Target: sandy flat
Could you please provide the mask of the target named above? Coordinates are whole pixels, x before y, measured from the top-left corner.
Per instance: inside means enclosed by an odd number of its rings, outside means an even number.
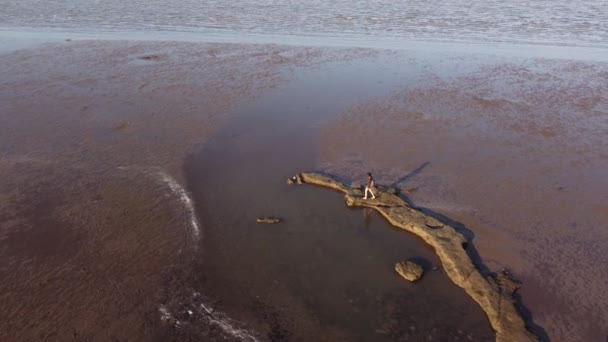
[[[0,336],[5,340],[108,340],[114,338],[137,340],[154,338],[162,321],[159,311],[164,288],[202,245],[203,233],[185,188],[181,169],[186,155],[205,142],[222,123],[232,108],[253,100],[265,91],[279,85],[290,77],[290,68],[352,57],[364,52],[321,53],[318,49],[289,49],[266,46],[139,42],[66,41],[6,53],[0,56],[0,179],[0,240],[2,303]]]
[[[392,264],[402,253],[434,263],[432,253],[414,240],[401,240],[378,218],[371,224],[315,192],[296,194],[285,188],[284,177],[304,169],[324,170],[359,183],[367,170],[374,172],[378,181],[411,189],[411,200],[462,223],[475,233],[474,243],[485,263],[493,270],[508,266],[523,283],[522,298],[534,321],[553,340],[601,341],[608,334],[605,285],[608,279],[602,247],[606,239],[608,142],[608,65],[600,63],[463,54],[303,48],[264,45],[139,42],[68,41],[0,54],[0,258],[2,339],[16,340],[77,338],[82,340],[221,338],[266,340],[268,336],[323,336],[329,340],[350,340],[357,329],[386,338],[473,337],[488,339],[488,327],[479,311],[440,274],[430,274],[424,289],[406,288],[391,277]],[[260,231],[251,218],[278,209],[293,219],[282,232]],[[383,311],[385,322],[370,322],[365,309]],[[444,323],[466,316],[465,328]],[[334,314],[351,310],[355,324]],[[196,321],[202,323],[189,330],[175,327]],[[446,314],[435,320],[435,309]],[[254,201],[244,194],[259,193]]]
[[[608,301],[604,290],[608,275],[603,266],[607,261],[602,245],[608,236],[605,228],[608,221],[608,183],[605,177],[608,160],[608,89],[605,82],[608,72],[607,64],[545,59],[503,59],[496,56],[494,62],[486,64],[488,59],[473,55],[466,59],[446,57],[440,64],[451,66],[461,65],[463,70],[442,70],[435,61],[406,60],[413,69],[424,69],[418,79],[390,95],[358,103],[327,124],[322,135],[319,160],[326,170],[344,177],[362,180],[368,170],[374,171],[377,178],[410,190],[414,203],[440,212],[462,223],[475,232],[475,243],[485,261],[496,269],[503,267],[511,268],[525,284],[521,293],[536,322],[543,326],[553,340],[587,340],[600,341],[606,336],[608,316],[604,302]]]

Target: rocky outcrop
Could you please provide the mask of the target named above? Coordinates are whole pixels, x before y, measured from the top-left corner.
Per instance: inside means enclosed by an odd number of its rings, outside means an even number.
[[[296,174],[298,175],[292,177],[288,179],[287,180],[287,184],[291,185],[296,184],[301,185],[303,184],[303,180],[301,175],[300,174]]]
[[[380,187],[375,199],[364,200],[360,189],[351,188],[342,182],[329,175],[318,173],[302,173],[297,176],[305,183],[331,188],[345,193],[345,201],[348,206],[359,207],[367,207],[375,209],[393,225],[417,235],[434,248],[442,264],[443,269],[452,281],[466,292],[482,309],[486,314],[492,327],[496,333],[496,342],[511,342],[538,341],[538,338],[527,329],[525,322],[516,309],[513,294],[517,287],[503,275],[496,277],[483,275],[477,268],[466,250],[471,247],[468,239],[453,227],[425,214],[421,211],[408,205],[403,199],[399,197],[396,189],[384,188]]]
[[[395,271],[405,279],[412,282],[416,281],[420,279],[423,273],[423,268],[417,264],[411,261],[404,261],[398,262],[395,266]]]

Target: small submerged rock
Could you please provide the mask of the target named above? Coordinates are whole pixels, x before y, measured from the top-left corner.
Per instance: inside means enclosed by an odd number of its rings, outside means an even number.
[[[123,130],[129,128],[132,124],[132,122],[130,121],[120,120],[122,121],[115,122],[112,126],[113,129],[116,130]]]
[[[281,222],[281,218],[275,217],[260,217],[255,220],[259,223],[273,224]]]
[[[161,56],[157,55],[147,55],[139,57],[140,60],[151,61],[157,61],[161,60]]]
[[[416,281],[420,279],[423,273],[423,268],[417,264],[411,261],[404,261],[398,262],[395,266],[395,271],[407,280],[412,282]]]
[[[301,174],[298,174],[292,177],[287,179],[287,184],[291,185],[296,184],[300,185],[304,184],[304,182],[302,178]]]

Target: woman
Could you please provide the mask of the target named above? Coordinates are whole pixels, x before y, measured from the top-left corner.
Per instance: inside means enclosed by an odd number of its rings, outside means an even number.
[[[367,198],[368,190],[371,194],[373,199],[377,198],[376,197],[372,190],[375,186],[375,182],[370,171],[366,174],[368,175],[368,180],[367,185],[365,188],[365,195],[363,198],[363,199],[367,199],[368,197]]]

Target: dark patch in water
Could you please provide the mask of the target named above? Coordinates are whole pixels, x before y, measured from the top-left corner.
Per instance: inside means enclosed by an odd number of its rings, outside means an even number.
[[[254,300],[252,306],[252,310],[258,318],[262,320],[264,324],[269,327],[269,331],[267,335],[269,340],[273,342],[285,342],[290,340],[293,334],[286,328],[284,323],[285,317],[280,311],[280,310],[259,300]]]

